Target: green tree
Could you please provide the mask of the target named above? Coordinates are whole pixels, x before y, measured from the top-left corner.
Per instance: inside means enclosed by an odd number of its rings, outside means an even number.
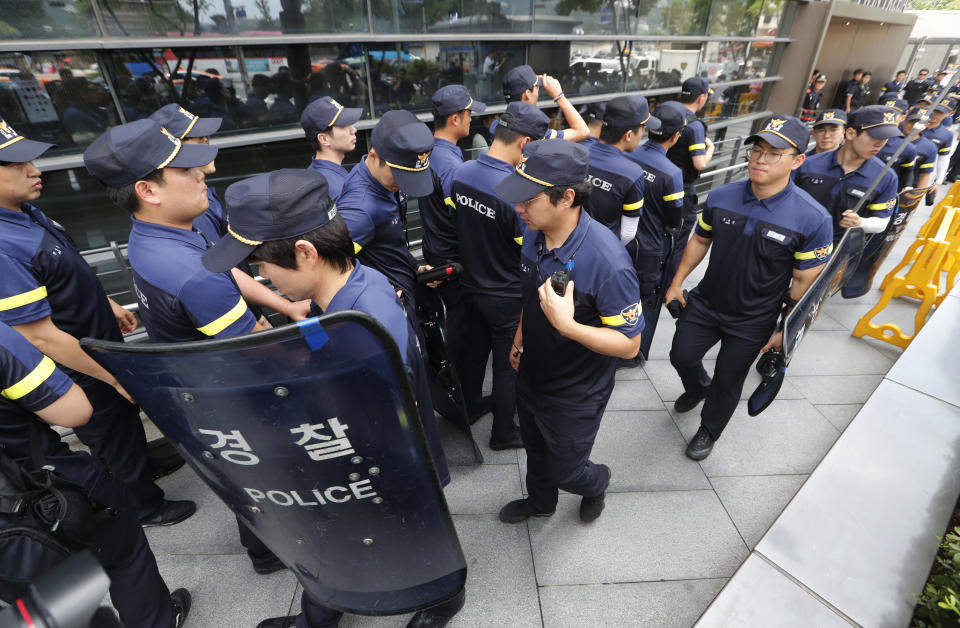
[[[260,18],[258,24],[261,29],[269,29],[277,26],[277,22],[271,13],[271,11],[268,0],[255,0],[255,5],[260,15]]]
[[[960,10],[960,0],[907,0],[908,7],[915,10]]]

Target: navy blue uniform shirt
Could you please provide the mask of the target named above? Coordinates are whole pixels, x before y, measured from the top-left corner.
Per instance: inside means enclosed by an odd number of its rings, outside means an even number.
[[[430,160],[430,167],[434,177],[434,190],[431,195],[418,199],[423,230],[423,250],[426,261],[430,264],[436,266],[450,262],[459,261],[456,220],[453,201],[450,196],[451,185],[456,171],[463,163],[462,152],[458,146],[447,140],[435,137],[433,150]]]
[[[515,170],[513,165],[484,153],[477,159],[463,164],[456,173],[451,188],[451,197],[454,203],[458,231],[464,235],[460,242],[460,259],[463,269],[460,280],[464,290],[475,293],[507,297],[519,297],[521,289],[520,249],[523,239],[523,227],[512,205],[504,201],[492,192],[494,186]]]
[[[349,173],[342,165],[326,160],[314,158],[308,168],[318,172],[323,175],[327,182],[328,186],[328,193],[331,199],[336,202],[342,191],[343,185]]]
[[[700,175],[700,171],[694,167],[692,157],[706,154],[706,141],[705,137],[706,129],[702,122],[698,120],[695,113],[685,110],[685,116],[687,124],[681,132],[680,137],[677,142],[667,153],[669,160],[681,169],[685,186],[688,188],[688,194]]]
[[[883,162],[876,158],[871,158],[865,162],[855,171],[845,174],[837,159],[837,150],[808,157],[798,170],[792,171],[795,184],[808,193],[832,215],[835,235],[834,242],[839,242],[844,230],[839,226],[843,212],[854,208],[884,166]],[[867,217],[888,217],[894,212],[897,203],[898,185],[898,178],[892,171],[888,171],[865,203],[860,215]]]
[[[122,336],[106,295],[94,271],[82,257],[74,242],[58,224],[46,217],[42,211],[25,203],[21,212],[0,208],[0,322],[13,326],[33,322],[49,316],[59,329],[77,338],[91,337],[103,340],[122,341]],[[71,375],[83,376],[68,370]]]
[[[223,206],[215,190],[211,185],[207,187],[208,207],[201,215],[194,219],[193,224],[194,229],[202,233],[211,243],[215,243],[221,239],[227,232],[227,228],[228,222],[225,215]]]
[[[945,117],[942,123],[936,127],[927,128],[921,133],[925,138],[929,140],[937,147],[938,155],[944,156],[949,154],[953,143],[953,136],[948,127],[947,121],[949,118]]]
[[[627,156],[641,165],[645,173],[644,200],[644,210],[639,223],[636,239],[641,252],[652,253],[660,253],[664,238],[670,233],[668,227],[678,228],[681,226],[684,195],[682,173],[680,169],[667,158],[667,154],[662,145],[648,140]]]
[[[243,334],[252,330],[256,322],[230,272],[212,273],[202,265],[202,256],[209,244],[201,233],[142,221],[134,218],[128,245],[128,254],[134,277],[141,317],[152,342],[186,342],[210,337],[223,338]]]
[[[620,236],[621,218],[637,218],[643,213],[644,191],[644,169],[637,163],[627,158],[620,149],[598,141],[590,146],[588,179],[592,187],[584,206],[593,218],[613,231],[614,235]]]
[[[897,161],[891,169],[895,173],[898,178],[898,189],[902,189],[913,184],[913,175],[916,164],[917,155],[915,146],[912,144],[908,144],[901,153]],[[885,144],[876,157],[884,163],[888,163],[894,153],[905,140],[901,137],[891,137]]]
[[[644,328],[640,299],[640,287],[633,264],[619,240],[611,231],[582,211],[578,224],[564,243],[555,249],[547,250],[542,232],[528,232],[522,247],[523,298],[522,330],[524,351],[520,364],[517,390],[530,398],[534,404],[541,402],[551,406],[562,405],[596,408],[607,399],[613,387],[617,358],[596,353],[576,342],[560,335],[543,314],[537,290],[551,274],[566,267],[573,260],[570,277],[574,283],[575,321],[585,325],[615,329],[628,337],[637,337]]]
[[[911,144],[914,148],[917,156],[915,167],[915,177],[914,182],[918,181],[921,174],[930,174],[932,177],[935,173],[938,154],[938,149],[936,145],[920,133]]]
[[[401,290],[411,299],[415,293],[416,281],[416,264],[409,251],[405,237],[406,201],[401,201],[399,195],[389,191],[373,178],[366,164],[367,155],[353,168],[346,180],[336,205],[349,230],[359,262],[383,273],[397,289]]]
[[[779,315],[783,297],[791,282],[793,269],[804,270],[826,263],[832,253],[833,232],[830,216],[815,199],[791,182],[779,193],[763,200],[756,199],[748,180],[728,184],[711,191],[695,229],[698,235],[713,240],[706,274],[693,293],[706,301],[712,309],[735,320],[759,326],[769,325]]]

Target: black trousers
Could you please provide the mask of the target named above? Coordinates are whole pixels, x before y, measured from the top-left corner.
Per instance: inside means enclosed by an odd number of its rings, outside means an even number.
[[[164,493],[153,481],[149,464],[145,434],[137,406],[128,402],[111,386],[93,378],[82,376],[76,381],[84,391],[93,408],[93,413],[88,423],[74,430],[80,440],[89,447],[92,455],[101,461],[114,477],[127,487],[134,515],[138,519],[149,517],[158,511],[164,499]]]
[[[679,233],[675,236],[673,250],[666,263],[664,274],[664,291],[672,283],[697,220],[698,200],[694,186],[685,185],[684,190],[683,221]]]
[[[514,420],[516,409],[516,386],[517,372],[510,366],[509,357],[522,308],[522,300],[518,297],[500,297],[468,293],[464,295],[465,315],[465,327],[467,342],[464,355],[465,362],[463,377],[464,394],[470,407],[470,400],[479,400],[489,354],[493,350],[493,424],[491,438],[496,441],[508,441],[516,427]]]
[[[664,283],[667,258],[671,244],[669,238],[665,237],[659,252],[644,252],[638,253],[634,260],[635,267],[640,285],[640,291],[642,311],[644,326],[641,339],[640,354],[646,360],[648,357],[657,325],[662,304],[662,299],[668,285]]]
[[[531,506],[538,512],[553,512],[557,506],[559,489],[586,497],[594,497],[606,491],[610,479],[608,470],[592,462],[589,458],[609,395],[598,405],[587,407],[551,405],[522,393],[516,397],[522,438],[527,455],[526,485]]]
[[[671,362],[683,382],[685,392],[698,397],[706,397],[701,413],[701,423],[715,440],[719,438],[737,406],[750,367],[774,331],[777,320],[752,325],[732,324],[710,308],[700,297],[694,294],[688,299],[687,306],[678,320],[670,355]],[[712,381],[702,365],[703,355],[719,341],[720,349]]]
[[[458,279],[454,279],[443,283],[436,288],[444,304],[446,317],[445,321],[447,345],[452,355],[452,359],[462,386],[462,381],[465,371],[465,352],[468,341],[465,318],[466,312],[462,287]],[[473,410],[481,404],[481,398],[471,399],[466,397],[466,391],[463,392],[468,410]]]

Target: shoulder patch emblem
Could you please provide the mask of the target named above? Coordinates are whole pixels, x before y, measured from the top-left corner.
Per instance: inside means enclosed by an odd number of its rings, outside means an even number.
[[[638,322],[642,311],[640,303],[636,303],[623,309],[620,313],[627,325],[632,326]]]
[[[816,258],[821,260],[826,258],[830,251],[831,246],[827,246],[821,247],[815,249],[814,253],[815,253]]]

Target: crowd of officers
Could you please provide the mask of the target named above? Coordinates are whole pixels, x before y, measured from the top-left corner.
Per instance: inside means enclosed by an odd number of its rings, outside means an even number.
[[[775,114],[747,139],[748,178],[713,189],[701,208],[694,185],[715,151],[697,114],[713,91],[704,77],[685,80],[679,100],[660,103],[653,111],[644,97],[623,95],[576,110],[556,79],[522,65],[504,74],[507,107],[494,124],[489,152],[465,163],[457,142],[469,136],[472,116],[486,110],[462,85],[446,85],[433,94],[433,131],[406,110],[388,111],[373,130],[370,150],[349,173],[341,164],[354,145],[360,112],[326,96],[310,103],[300,119],[315,156],[307,168],[264,173],[228,186],[223,202],[204,177],[215,172],[217,118],[201,118],[174,104],[103,133],[84,153],[85,168],[105,185],[110,200],[132,216],[129,252],[141,318],[152,342],[184,342],[241,335],[270,327],[260,308],[270,308],[294,320],[342,310],[364,310],[382,322],[400,347],[441,481],[450,482],[426,377],[416,303],[417,272],[454,262],[463,266],[459,279],[435,285],[446,305],[448,338],[471,416],[492,412],[491,449],[525,448],[528,497],[506,503],[499,516],[506,524],[554,514],[560,489],[582,496],[579,517],[588,524],[600,516],[613,471],[589,457],[619,367],[633,367],[647,359],[662,304],[677,301],[682,307],[669,356],[685,388],[673,407],[682,414],[703,403],[700,428],[685,450],[694,461],[707,457],[735,410],[749,367],[761,352],[783,346],[778,323],[819,275],[845,229],[858,225],[875,234],[885,230],[901,189],[940,184],[948,172],[956,101],[946,100],[854,213],[881,169],[930,104],[929,86],[910,103],[911,87],[900,74],[887,86],[888,104],[857,107],[861,95],[851,87],[844,107],[817,111],[811,128],[798,118]],[[40,423],[40,447],[48,465],[117,512],[96,551],[112,580],[112,600],[127,626],[166,628],[182,625],[191,604],[188,591],[167,591],[141,527],[182,522],[196,511],[193,502],[167,500],[154,480],[182,466],[182,460],[151,461],[137,406],[115,379],[79,349],[78,338],[119,339],[138,325],[132,314],[110,299],[64,229],[33,204],[42,194],[41,172],[32,162],[51,146],[24,138],[0,120],[0,439],[7,454],[31,468],[30,421]],[[337,626],[341,614],[304,595],[300,615],[265,619],[260,627]],[[238,532],[255,570],[263,575],[286,567],[239,519]],[[418,199],[423,226],[423,264],[413,259],[404,236],[409,198]],[[464,604],[464,594],[413,616],[410,626],[443,626]],[[560,107],[568,128],[551,132],[548,117],[536,106],[543,92]],[[48,425],[72,426],[91,454],[71,451]],[[704,279],[687,294],[682,284],[710,252]],[[703,367],[703,355],[719,342],[721,346],[712,378]],[[492,400],[481,395],[489,355],[493,356]],[[251,262],[286,298],[254,280]]]

